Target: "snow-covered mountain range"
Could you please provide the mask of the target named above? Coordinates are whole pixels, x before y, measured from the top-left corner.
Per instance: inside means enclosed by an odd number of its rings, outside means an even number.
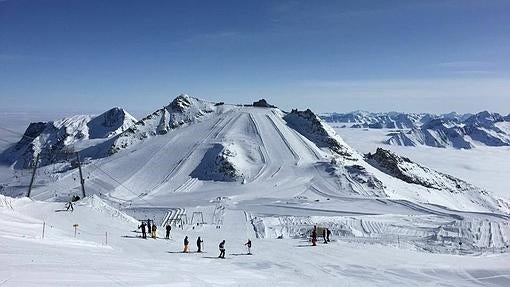
[[[15,145],[6,150],[1,154],[1,158],[14,165],[15,168],[26,168],[33,165],[36,157],[40,154],[39,165],[45,165],[67,161],[68,157],[74,156],[74,152],[79,151],[91,146],[94,146],[127,130],[135,124],[136,119],[121,108],[115,107],[97,116],[83,115],[72,116],[49,122],[36,122],[29,125],[20,141]]]
[[[321,115],[323,119],[328,123],[342,124],[346,127],[356,128],[395,129],[389,133],[385,144],[411,146],[423,145],[435,147],[451,147],[459,149],[470,149],[478,145],[491,146],[510,146],[510,114],[506,116],[485,111],[475,114],[461,114],[453,113],[438,115],[424,113],[420,114],[391,112],[387,113],[372,113],[361,111],[357,111],[350,113],[342,114],[334,113]]]
[[[446,241],[452,244],[434,246],[435,251],[448,249],[458,238],[444,235],[444,230],[463,229],[462,237],[471,250],[506,244],[504,237],[487,242],[479,238],[480,233],[471,227],[478,224],[481,218],[490,222],[494,232],[510,232],[509,226],[502,223],[509,218],[510,208],[508,202],[463,180],[442,173],[381,149],[372,154],[362,155],[345,143],[326,122],[310,110],[285,112],[266,103],[253,105],[231,105],[206,101],[181,94],[168,104],[137,122],[124,111],[116,109],[98,117],[79,116],[53,122],[30,125],[21,141],[3,153],[15,170],[25,168],[39,152],[43,156],[38,164],[44,181],[37,183],[32,193],[35,198],[42,200],[65,200],[77,192],[79,185],[76,168],[67,159],[58,156],[68,150],[78,152],[84,161],[83,169],[87,194],[97,195],[134,216],[150,209],[151,214],[163,221],[167,212],[176,208],[205,208],[214,221],[221,222],[221,215],[227,210],[243,211],[257,237],[304,236],[299,228],[292,226],[302,221],[315,220],[317,224],[328,226],[337,233],[355,237],[392,236],[397,232],[416,238],[418,247]],[[26,191],[26,176],[2,183],[2,193],[14,196],[23,195]],[[492,122],[490,118],[479,116],[476,121],[471,117],[463,122],[474,121],[479,125]],[[421,122],[425,116],[409,116],[405,119],[413,123]]]

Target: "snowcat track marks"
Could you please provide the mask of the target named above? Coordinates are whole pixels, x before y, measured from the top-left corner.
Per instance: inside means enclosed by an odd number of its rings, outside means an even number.
[[[156,186],[146,195],[144,197],[148,195],[153,195],[159,192],[158,190],[162,185],[171,180],[182,167],[190,156],[198,149],[198,147],[202,145],[212,138],[217,137],[225,127],[235,119],[236,120],[241,116],[232,117],[231,115],[232,111],[229,111],[222,117],[215,122],[211,128],[209,133],[201,140],[193,144],[184,157],[182,157],[157,186]],[[223,125],[219,125],[227,119],[229,119],[227,123]],[[219,131],[217,131],[219,126],[221,127]]]
[[[282,140],[285,144],[287,148],[293,156],[296,161],[296,163],[298,166],[301,160],[300,157],[294,150],[291,146],[287,139],[285,137],[282,132],[274,121],[271,116],[267,115],[266,116],[267,118],[273,126],[279,135]]]
[[[259,126],[255,119],[251,113],[248,113],[249,117],[250,120],[261,143],[261,144],[258,148],[260,154],[262,159],[263,165],[257,173],[252,179],[252,182],[256,181],[258,178],[262,176],[267,168],[271,161],[266,148],[266,145],[262,137]]]

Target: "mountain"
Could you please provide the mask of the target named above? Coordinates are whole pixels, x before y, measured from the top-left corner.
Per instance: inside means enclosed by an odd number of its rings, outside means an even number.
[[[122,149],[151,137],[163,135],[178,127],[198,121],[203,117],[222,109],[222,105],[216,105],[213,103],[197,99],[184,94],[177,96],[169,105],[155,111],[138,122],[133,126],[111,141],[111,145],[108,150],[109,154],[115,153]]]
[[[413,237],[413,245],[421,249],[434,247],[432,252],[445,252],[449,247],[439,244],[445,240],[454,245],[458,238],[444,236],[444,230],[461,230],[467,248],[473,252],[481,248],[490,248],[492,243],[478,240],[480,233],[474,226],[485,219],[496,229],[508,230],[504,223],[509,218],[510,204],[466,182],[381,150],[372,155],[364,156],[346,144],[327,123],[310,110],[293,110],[285,112],[267,103],[251,105],[232,105],[206,101],[185,95],[181,95],[162,108],[157,110],[120,133],[101,139],[90,139],[80,153],[85,160],[82,166],[87,196],[96,195],[135,218],[153,218],[161,225],[188,209],[188,219],[195,212],[202,212],[209,223],[220,225],[224,217],[234,221],[246,223],[257,238],[280,237],[301,238],[309,223],[327,226],[336,233],[352,237],[388,238],[397,234]],[[65,162],[46,162],[41,167],[32,195],[39,200],[66,201],[79,191],[78,171],[70,165],[68,169],[59,169]],[[25,174],[2,184],[2,193],[19,196],[26,193],[26,184],[30,175]],[[229,226],[228,232],[235,232],[239,225]],[[27,133],[38,130],[38,125],[33,125]],[[497,239],[498,244],[503,244],[504,239]],[[91,120],[83,120],[82,127]]]
[[[409,146],[425,145],[435,147],[451,147],[459,149],[468,149],[476,147],[477,145],[494,146],[510,146],[510,122],[505,121],[505,118],[496,113],[491,113],[484,111],[468,117],[462,121],[458,119],[439,118],[431,120],[420,127],[414,128],[408,131],[400,131],[389,133],[390,138],[386,142],[387,144]]]
[[[372,113],[364,111],[355,111],[350,113],[330,113],[321,115],[321,118],[327,122],[332,123],[355,123],[350,127],[357,128],[376,128],[374,129],[390,128],[407,129],[415,127],[421,124],[421,122],[429,116],[428,114],[419,114],[391,112],[389,113]]]
[[[475,114],[459,114],[454,112],[440,115],[430,114],[398,113],[394,112],[386,113],[372,113],[361,111],[357,111],[343,114],[336,113],[324,114],[320,117],[327,122],[337,124],[341,123],[352,128],[394,129],[388,133],[388,139],[384,142],[391,145],[412,146],[423,145],[442,148],[449,147],[460,149],[471,149],[478,145],[491,146],[510,146],[510,116],[504,117],[497,113],[492,113],[485,111]]]
[[[43,166],[67,160],[68,156],[75,156],[71,153],[96,145],[100,142],[124,132],[136,122],[135,118],[121,108],[115,107],[97,116],[83,115],[79,115],[63,118],[55,121],[31,123],[18,143],[3,152],[1,157],[16,168],[26,168],[32,165],[37,155],[40,155],[39,164]]]

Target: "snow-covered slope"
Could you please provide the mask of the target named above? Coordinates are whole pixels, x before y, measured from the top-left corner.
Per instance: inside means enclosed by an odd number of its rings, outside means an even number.
[[[416,163],[405,157],[401,157],[387,150],[378,147],[374,154],[369,153],[365,155],[366,161],[376,168],[390,175],[400,179],[408,183],[422,186],[429,189],[430,197],[433,197],[432,193],[460,194],[464,196],[477,204],[487,206],[490,210],[495,206],[499,207],[493,210],[504,210],[510,214],[510,206],[504,200],[495,198],[489,195],[486,191],[475,186],[465,181],[443,173],[438,172],[429,168]],[[422,200],[431,200],[424,197]],[[452,199],[459,196],[453,195]]]
[[[242,215],[244,224],[250,221],[248,215],[262,220],[260,225],[254,219],[252,229],[258,237],[273,233],[272,218],[309,217],[310,222],[317,220],[321,225],[330,222],[349,222],[350,226],[335,225],[335,234],[351,237],[390,237],[394,226],[418,242],[417,246],[431,240],[436,245],[441,239],[437,236],[440,228],[451,229],[452,221],[461,226],[467,239],[478,235],[468,227],[483,219],[496,226],[508,218],[508,203],[465,182],[395,156],[388,156],[391,168],[384,169],[374,163],[375,158],[368,159],[346,144],[331,127],[310,110],[285,112],[277,108],[236,105],[216,104],[182,95],[163,108],[155,112],[120,134],[109,138],[86,150],[112,151],[86,161],[83,167],[87,195],[95,194],[131,215],[149,214],[162,221],[188,209],[188,219],[198,210],[215,223],[221,224],[226,214]],[[79,182],[76,169],[55,174],[53,164],[39,168],[45,181],[38,180],[32,192],[34,199],[61,202],[79,191]],[[3,193],[16,195],[26,187],[27,176],[4,184]],[[479,252],[491,247],[495,241],[488,240],[473,246],[469,252]],[[372,234],[362,222],[370,222],[375,230]],[[508,239],[497,239],[499,249]],[[452,252],[439,248],[433,248],[433,252]],[[431,217],[426,220],[414,219],[422,216]],[[410,221],[418,227],[411,230]]]
[[[88,124],[94,119],[73,117],[75,130],[87,131],[85,139],[69,136],[84,157],[83,172],[87,196],[75,204],[73,213],[64,209],[64,203],[80,191],[78,170],[54,169],[62,163],[48,163],[39,168],[31,199],[0,196],[0,244],[5,252],[0,254],[0,277],[15,286],[40,285],[54,286],[59,280],[80,285],[171,285],[257,285],[263,280],[268,286],[315,284],[337,286],[339,277],[350,284],[371,286],[389,282],[398,285],[418,285],[424,282],[462,282],[468,285],[499,281],[507,272],[506,262],[510,237],[510,204],[460,179],[447,175],[383,150],[364,156],[346,144],[329,125],[310,110],[285,112],[267,103],[248,106],[217,104],[182,95],[119,134],[99,129],[92,134]],[[18,170],[14,177],[1,183],[1,194],[25,195],[30,172]],[[334,241],[311,248],[307,240],[314,225],[331,230]],[[204,238],[206,253],[180,253],[184,236]],[[151,219],[158,227],[158,239],[142,240],[137,229],[140,219]],[[227,260],[217,260],[216,247],[221,240],[227,240]],[[45,144],[40,134],[48,127],[35,124],[26,131]],[[248,237],[254,242],[254,256],[244,256],[244,242]],[[170,240],[160,240],[165,223],[174,224]],[[483,256],[489,253],[507,253],[499,256]],[[461,258],[464,266],[457,266]],[[44,225],[45,239],[41,236]]]
[[[140,222],[97,197],[91,197],[75,205],[74,212],[62,210],[63,204],[59,202],[46,202],[0,196],[0,241],[2,248],[0,252],[0,278],[3,286],[143,286],[148,285],[169,286],[338,286],[339,278],[343,284],[357,286],[416,286],[426,282],[432,285],[452,284],[466,286],[506,286],[508,282],[508,263],[510,253],[476,257],[488,241],[493,243],[491,250],[499,251],[505,249],[503,238],[510,235],[509,225],[503,221],[496,223],[485,220],[471,221],[453,221],[433,215],[389,216],[369,215],[362,216],[316,215],[312,209],[309,216],[264,215],[237,210],[235,206],[226,207],[222,215],[220,228],[208,220],[216,209],[192,208],[178,212],[202,211],[207,222],[200,224],[185,224],[182,229],[173,227],[169,239],[164,239],[164,228],[157,228],[157,239],[142,239],[138,227]],[[333,231],[331,243],[323,244],[321,239],[316,247],[311,247],[306,239],[313,224],[320,224],[320,228],[327,227]],[[155,217],[157,209],[148,207],[138,213],[154,220],[158,227],[164,222]],[[226,240],[226,260],[218,259],[216,246],[222,240]],[[191,252],[182,254],[182,239],[187,235],[191,242]],[[197,254],[194,242],[199,235],[203,241],[203,252]],[[244,244],[249,237],[252,242],[252,255],[248,255]],[[475,256],[459,256],[472,250],[476,250]],[[459,248],[458,241],[460,237],[464,244]],[[4,206],[1,202],[9,202],[9,206]]]
[[[134,124],[136,120],[124,110],[120,108],[113,108],[98,116],[80,115],[68,117],[55,121],[31,123],[25,132],[21,140],[15,145],[6,150],[2,154],[2,158],[19,169],[28,167],[33,165],[37,155],[40,155],[39,164],[42,166],[67,160],[74,152],[82,150],[121,133],[126,130]]]
[[[171,130],[187,124],[192,123],[218,110],[217,106],[213,103],[194,98],[184,94],[181,94],[168,105],[156,111],[142,119],[129,129],[113,140],[109,152],[110,154],[115,153],[122,149],[139,142],[147,138],[166,134]]]

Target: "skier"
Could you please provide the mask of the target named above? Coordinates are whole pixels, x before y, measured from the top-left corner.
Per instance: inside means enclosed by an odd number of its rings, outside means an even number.
[[[69,201],[66,205],[66,211],[69,211],[70,208],[72,213],[74,210],[74,208],[72,202],[73,201]]]
[[[327,230],[327,241],[330,242],[330,238],[331,232],[328,228]]]
[[[323,230],[323,234],[321,235],[323,235],[324,243],[327,244],[328,243],[327,238],[327,234],[326,236],[327,232],[325,227]]]
[[[153,223],[152,226],[152,238],[155,239],[156,239],[157,235],[157,228],[156,224]]]
[[[200,236],[197,239],[197,243],[196,241],[197,247],[197,253],[201,253],[202,251],[202,249],[201,249],[203,241]]]
[[[152,232],[152,228],[151,221],[150,219],[147,219],[147,223],[148,231],[150,234]]]
[[[246,254],[250,255],[252,254],[251,252],[251,248],[252,244],[250,239],[248,239],[248,241],[243,245],[247,246],[248,250],[248,253]]]
[[[188,247],[189,243],[188,236],[185,236],[184,241],[184,248],[183,253],[187,253],[188,251]]]
[[[218,258],[223,258],[224,260],[225,256],[225,247],[224,249],[225,244],[225,240],[223,240],[219,245],[220,256],[219,254]]]
[[[141,222],[143,223],[137,228],[141,228],[142,236],[143,239],[146,239],[147,238],[146,233],[146,226],[145,222]]]
[[[168,223],[166,226],[166,237],[164,238],[169,239],[171,228],[171,227]]]
[[[316,246],[317,236],[316,226],[314,226],[311,237],[312,245],[312,246]]]

